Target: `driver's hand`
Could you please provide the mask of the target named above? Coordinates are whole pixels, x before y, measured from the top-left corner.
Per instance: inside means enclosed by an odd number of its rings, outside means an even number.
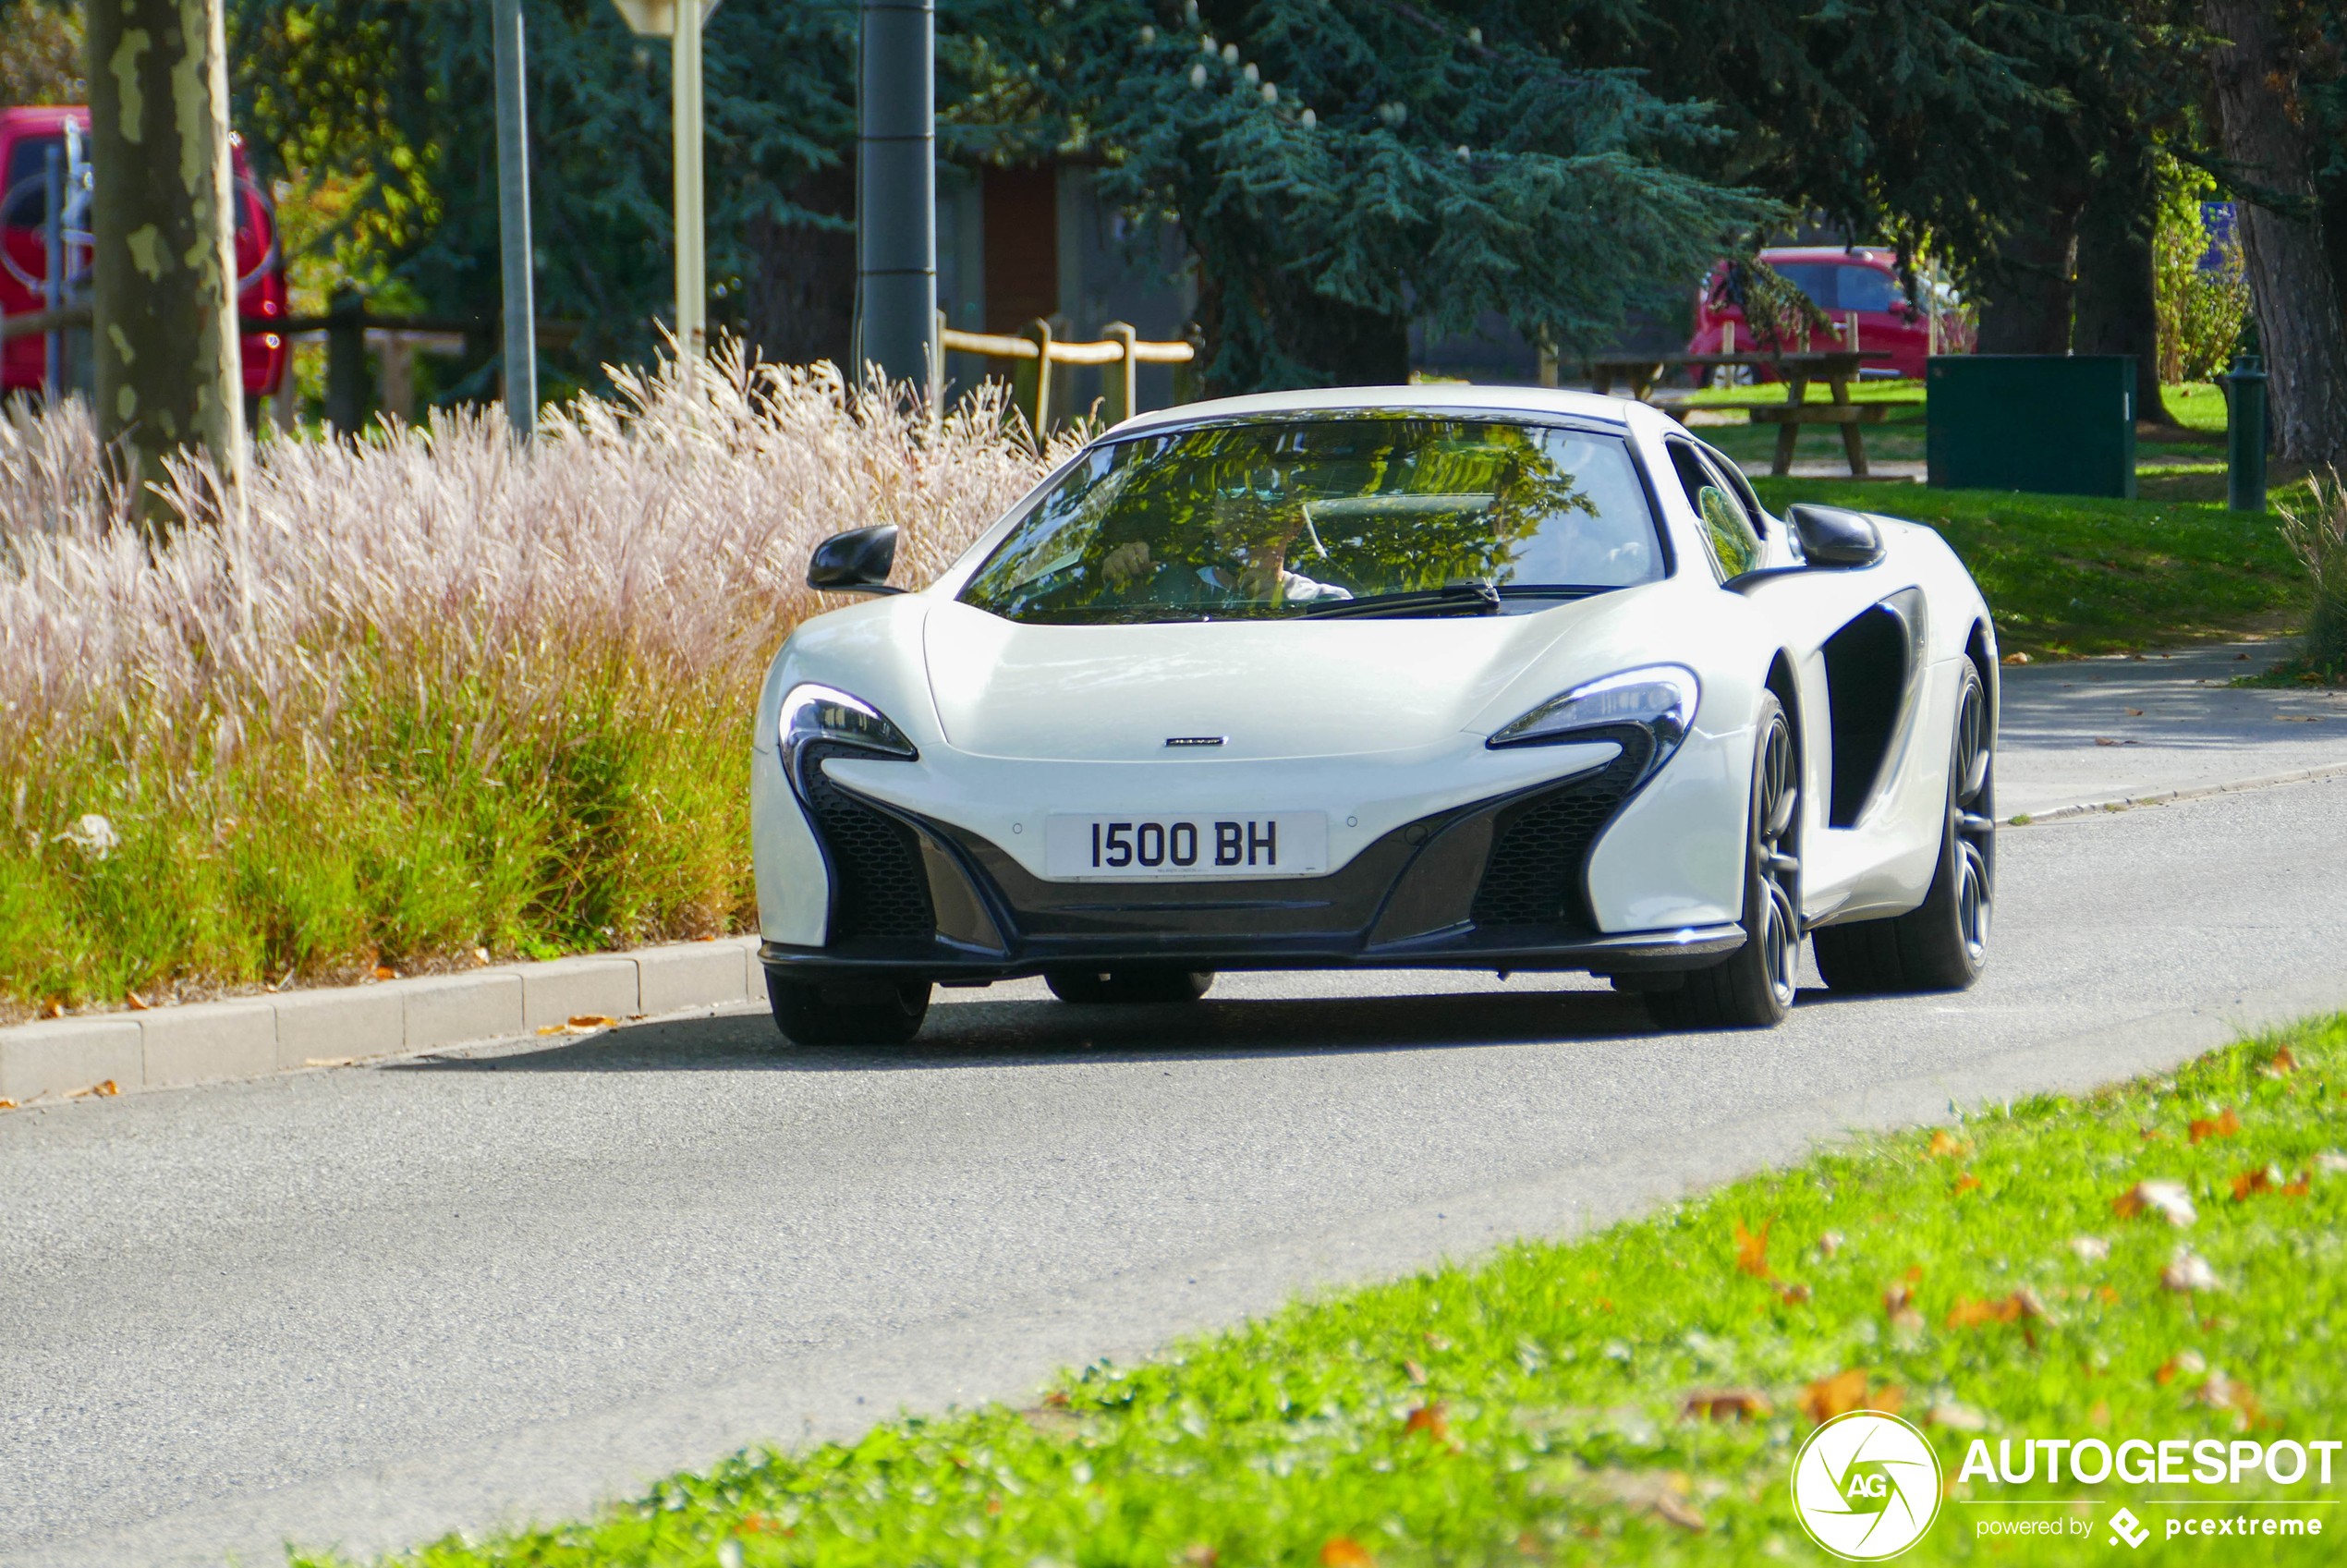
[[[1145,574],[1150,566],[1149,547],[1146,541],[1133,541],[1115,546],[1103,558],[1101,568],[1103,577],[1111,588],[1122,590]]]

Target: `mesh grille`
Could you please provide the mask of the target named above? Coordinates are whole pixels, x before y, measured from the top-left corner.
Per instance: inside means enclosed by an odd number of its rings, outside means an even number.
[[[1570,923],[1594,929],[1594,918],[1587,906],[1582,873],[1588,848],[1637,783],[1650,744],[1641,730],[1635,740],[1624,739],[1623,753],[1600,771],[1534,796],[1502,811],[1470,914],[1474,922],[1485,926]]]
[[[830,779],[821,765],[828,757],[862,755],[848,748],[816,744],[800,750],[803,780],[818,827],[833,863],[839,903],[832,915],[832,942],[873,938],[929,940],[934,936],[935,918],[916,836],[910,828],[870,808]]]

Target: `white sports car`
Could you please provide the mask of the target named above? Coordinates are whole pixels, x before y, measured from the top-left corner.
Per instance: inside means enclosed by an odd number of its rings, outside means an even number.
[[[1567,392],[1465,385],[1344,389],[1198,403],[1127,420],[1064,463],[926,590],[886,588],[896,529],[857,529],[817,547],[809,583],[876,597],[803,624],[773,661],[756,713],[751,812],[765,963],[777,1024],[800,1043],[904,1041],[918,1029],[933,990],[1040,973],[1065,1002],[1175,1002],[1202,996],[1216,970],[1368,966],[1588,971],[1638,994],[1667,1027],[1767,1027],[1793,1005],[1803,938],[1835,990],[1960,989],[1983,964],[1993,875],[1992,751],[2000,669],[1989,613],[1965,570],[1933,530],[1887,517],[1810,504],[1769,516],[1735,465],[1646,405]]]

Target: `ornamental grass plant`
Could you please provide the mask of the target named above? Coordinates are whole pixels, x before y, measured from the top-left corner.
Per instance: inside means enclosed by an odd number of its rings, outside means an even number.
[[[704,366],[614,371],[614,395],[547,410],[534,449],[520,453],[491,413],[443,413],[414,428],[386,422],[355,440],[264,439],[239,513],[222,513],[210,472],[191,464],[171,476],[180,526],[152,550],[128,517],[84,408],[8,413],[0,428],[0,1022],[66,1008],[560,953],[746,929],[753,916],[744,805],[751,706],[765,663],[793,626],[824,605],[803,583],[811,544],[845,527],[897,523],[899,580],[926,582],[1040,477],[1051,457],[1004,435],[999,397],[981,393],[942,416],[885,396],[855,395],[831,367],[777,368],[726,345]]]

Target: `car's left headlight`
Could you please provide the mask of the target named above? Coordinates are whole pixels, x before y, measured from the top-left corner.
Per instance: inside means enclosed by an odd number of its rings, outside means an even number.
[[[797,787],[800,785],[799,752],[805,746],[819,741],[833,743],[878,756],[909,760],[918,759],[918,749],[894,723],[873,706],[850,694],[819,684],[806,683],[793,687],[784,698],[778,714],[779,747],[787,774]]]
[[[1490,735],[1486,746],[1495,748],[1604,739],[1600,732],[1630,725],[1646,730],[1654,742],[1646,771],[1659,768],[1685,738],[1699,701],[1699,686],[1694,672],[1679,666],[1660,665],[1627,671],[1582,685],[1541,703]]]

